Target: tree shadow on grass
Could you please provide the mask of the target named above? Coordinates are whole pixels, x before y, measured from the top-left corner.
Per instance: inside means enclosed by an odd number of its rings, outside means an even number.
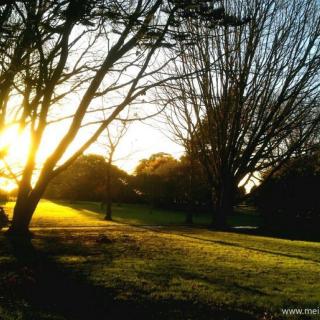
[[[77,272],[76,268],[63,265],[54,259],[55,253],[85,257],[89,253],[81,243],[65,243],[63,237],[49,236],[42,237],[37,235],[35,239],[31,241],[24,239],[8,239],[0,236],[1,247],[0,254],[7,256],[11,255],[11,259],[5,266],[0,268],[1,283],[0,296],[4,299],[4,306],[15,315],[19,314],[19,319],[27,320],[58,319],[86,320],[115,319],[212,319],[220,320],[225,319],[251,319],[246,315],[220,310],[216,310],[209,306],[200,304],[195,304],[191,301],[182,301],[174,299],[155,300],[140,296],[138,287],[134,299],[118,300],[114,289],[92,284],[84,272]],[[106,265],[113,262],[112,250],[107,250],[103,258]],[[39,249],[31,242],[40,240],[44,243],[44,249]],[[92,262],[85,266],[89,275]],[[0,315],[0,318],[6,320],[6,316]],[[46,243],[48,244],[49,250],[47,250]]]
[[[230,231],[234,233],[249,235],[266,237],[271,238],[276,238],[286,240],[299,241],[316,242],[320,242],[320,235],[318,231],[301,229],[296,230],[284,229],[283,230],[279,229],[274,229],[274,230],[262,227],[254,229],[248,228],[232,228]]]
[[[6,274],[4,278],[4,286],[11,299],[17,300],[21,302],[22,310],[21,308],[22,319],[99,319],[109,310],[112,303],[112,292],[102,292],[101,288],[92,286],[86,279],[77,275],[70,269],[64,268],[47,254],[38,250],[33,246],[32,242],[25,239],[10,239],[10,250],[15,258],[11,266],[11,272]],[[69,243],[66,251],[80,253],[77,247],[72,248]],[[51,242],[58,240],[54,238],[47,238]],[[85,250],[81,253],[85,256]],[[64,246],[57,243],[56,245]]]

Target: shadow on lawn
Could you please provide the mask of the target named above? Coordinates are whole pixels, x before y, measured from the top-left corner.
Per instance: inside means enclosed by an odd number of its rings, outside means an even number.
[[[15,256],[15,261],[9,274],[5,275],[2,286],[13,300],[26,301],[21,312],[23,316],[22,319],[81,319],[101,319],[100,316],[110,309],[112,301],[112,296],[110,292],[104,292],[103,295],[99,288],[91,286],[85,279],[78,277],[70,270],[63,268],[46,253],[36,250],[31,241],[16,239],[9,239],[10,243],[11,253]],[[49,237],[48,242],[56,241],[57,240]],[[72,247],[67,249],[72,252]]]
[[[84,273],[78,272],[71,267],[65,267],[53,259],[54,254],[45,250],[36,249],[31,241],[8,239],[0,236],[1,245],[0,254],[11,258],[10,262],[1,265],[0,270],[1,281],[0,294],[3,305],[7,310],[7,316],[11,312],[15,315],[19,314],[19,319],[28,320],[53,319],[57,320],[64,319],[76,320],[87,319],[93,320],[108,319],[207,319],[251,319],[248,315],[230,311],[216,310],[206,305],[195,304],[191,301],[163,300],[155,300],[139,297],[139,290],[133,300],[117,300],[115,290],[92,284]],[[85,256],[87,252],[76,243],[62,243],[59,237],[46,236],[40,241],[48,242],[52,252],[58,249],[64,253],[81,255]],[[112,261],[112,251],[104,261],[109,265]],[[86,267],[89,274],[92,264]],[[6,320],[5,316],[0,314],[0,318]],[[38,236],[34,240],[38,241]]]
[[[271,238],[276,238],[295,241],[320,242],[320,235],[318,231],[311,230],[300,228],[302,229],[284,229],[282,230],[278,228],[271,229],[269,228],[260,227],[255,229],[249,228],[244,228],[240,229],[236,228],[231,228],[231,232],[248,235],[268,237]]]

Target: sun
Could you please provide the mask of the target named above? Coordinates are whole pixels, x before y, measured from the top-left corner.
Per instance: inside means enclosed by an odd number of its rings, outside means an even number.
[[[0,189],[7,191],[10,191],[17,187],[15,180],[10,178],[1,176],[1,171],[6,172],[6,177],[7,176],[13,173],[17,175],[20,173],[23,167],[29,150],[30,140],[28,132],[19,130],[18,125],[10,125],[0,134]]]
[[[0,137],[0,150],[6,150],[6,158],[5,156],[6,161],[12,165],[16,165],[23,166],[29,149],[30,142],[29,133],[26,131],[20,131],[18,125],[14,125],[7,128],[3,132]]]

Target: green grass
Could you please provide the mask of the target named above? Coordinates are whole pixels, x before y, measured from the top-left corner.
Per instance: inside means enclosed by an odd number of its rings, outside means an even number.
[[[318,307],[320,300],[320,243],[287,240],[234,233],[212,231],[201,228],[191,228],[175,226],[158,227],[152,226],[142,227],[103,221],[94,203],[76,204],[59,204],[42,200],[33,222],[36,234],[32,242],[35,249],[32,253],[26,254],[30,248],[17,253],[4,237],[0,235],[0,277],[6,280],[0,284],[0,316],[5,319],[115,319],[127,312],[133,318],[162,319],[260,319],[280,319],[282,307]],[[164,221],[145,217],[137,219],[141,209],[123,206],[115,209],[115,218],[127,222],[130,215],[133,223]],[[22,287],[29,274],[20,270],[26,265],[30,269],[33,279],[31,289]],[[18,284],[8,281],[13,274],[19,279]],[[170,217],[177,216],[171,222],[178,222],[179,212]],[[309,319],[318,319],[314,316]]]
[[[153,209],[146,205],[124,204],[113,204],[112,211],[113,221],[123,223],[134,225],[184,225],[185,223],[186,213],[181,211]],[[103,218],[104,214],[103,208],[102,210],[100,203],[94,202],[86,202],[82,201],[78,202],[55,202],[56,206],[52,206],[53,202],[46,202],[43,200],[40,204],[38,212],[42,212],[45,208],[41,206],[50,206],[50,212],[64,212],[66,207],[77,210],[86,214],[95,212],[100,214],[99,218]],[[235,214],[229,218],[229,224],[232,226],[259,226],[261,223],[261,218],[253,211],[241,208],[236,210]],[[211,221],[211,217],[210,213],[196,212],[193,215],[194,224],[200,226],[210,225]],[[38,219],[36,215],[34,219]]]
[[[71,224],[75,226],[80,226],[84,223],[81,217],[86,216],[85,224],[89,223],[93,226],[99,226],[104,216],[104,210],[98,202],[74,201],[54,201],[42,200],[38,206],[32,221],[32,225],[37,226],[53,226],[57,224],[67,226]],[[123,223],[134,225],[185,225],[186,213],[181,211],[153,209],[146,205],[124,204],[113,204],[112,208],[112,212],[113,221]],[[241,208],[236,210],[234,215],[228,218],[229,225],[234,226],[251,226],[255,227],[261,225],[261,218],[253,211]],[[194,224],[200,226],[210,225],[212,219],[210,213],[196,212],[193,215]],[[6,204],[7,212],[12,215],[14,203],[10,202]]]

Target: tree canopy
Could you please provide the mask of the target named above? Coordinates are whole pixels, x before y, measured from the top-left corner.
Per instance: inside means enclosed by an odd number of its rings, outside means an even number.
[[[184,32],[197,34],[199,40],[188,46],[182,43],[178,48],[182,53],[179,59],[174,59],[166,72],[182,76],[161,88],[158,92],[158,98],[165,106],[166,121],[170,123],[172,132],[188,151],[199,159],[205,168],[213,189],[213,196],[216,215],[214,221],[224,226],[226,214],[232,212],[235,192],[240,181],[256,172],[281,167],[285,161],[309,148],[318,140],[320,110],[319,105],[320,92],[319,88],[320,26],[319,3],[315,1],[296,0],[291,2],[263,0],[259,1],[225,1],[225,6],[236,15],[251,17],[247,23],[236,26],[210,27],[205,23],[199,24],[187,23],[181,26]]]

